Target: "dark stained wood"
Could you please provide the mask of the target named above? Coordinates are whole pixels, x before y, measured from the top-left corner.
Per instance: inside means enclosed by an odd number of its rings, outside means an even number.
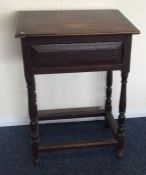
[[[117,156],[120,158],[122,158],[124,151],[124,147],[125,135],[125,131],[124,126],[125,118],[126,102],[126,86],[127,82],[128,72],[122,72],[121,75],[122,79],[121,90],[120,100],[119,107],[119,114],[120,112],[118,119],[118,125],[119,123],[118,132],[118,136],[117,134],[118,139],[117,152]]]
[[[76,66],[97,65],[97,66],[100,64],[105,65],[118,64],[122,64],[122,42],[97,42],[95,43],[84,43],[58,44],[54,44],[40,45],[32,46],[32,61],[33,67],[41,68],[42,67],[58,67],[65,66],[63,67]],[[105,53],[106,50],[106,55]]]
[[[128,34],[137,34],[140,32],[139,31],[120,11],[116,10],[68,10],[64,11],[22,11],[18,12],[18,22],[16,34],[16,37],[20,37],[41,36],[55,36],[76,35],[95,35]]]
[[[113,74],[112,76],[112,71],[107,71],[107,75],[106,84],[107,88],[106,86],[106,96],[105,109],[106,113],[105,118],[105,125],[108,126],[108,120],[106,119],[107,115],[107,113],[111,113],[112,109],[111,99],[112,89],[112,78]]]
[[[50,110],[46,110],[38,111],[39,120],[42,121],[42,120],[46,120],[63,119],[77,118],[90,117],[96,117],[105,116],[105,110],[98,109],[98,107],[90,107],[86,108],[74,108],[62,109]]]
[[[117,145],[118,141],[117,143],[117,140],[113,139],[107,139],[105,140],[88,142],[86,141],[87,142],[83,141],[85,142],[75,143],[65,144],[49,145],[40,145],[39,150],[42,152],[47,151],[60,150],[67,149],[80,148],[87,147],[85,148],[89,147],[93,147],[104,146],[110,146]]]
[[[106,103],[105,108],[106,112],[111,112],[112,110],[111,98],[112,90],[112,71],[107,71],[107,80],[106,85],[107,83],[106,94]]]
[[[29,110],[30,122],[31,134],[32,148],[33,162],[36,163],[39,161],[39,150],[38,152],[39,144],[39,135],[38,130],[39,130],[38,126],[37,107],[36,101],[35,84],[34,77],[32,76],[28,76],[30,77],[26,77],[28,92],[28,96]]]
[[[128,35],[111,35],[109,36],[98,36],[86,37],[79,36],[74,38],[70,37],[46,37],[45,39],[41,37],[25,38],[22,39],[23,42],[27,43],[27,49],[31,56],[28,58],[26,58],[31,66],[31,72],[34,74],[60,73],[79,72],[99,71],[110,70],[116,70],[129,69],[130,65],[129,57],[126,56],[130,49],[125,49],[125,44],[129,42],[130,36]],[[75,48],[70,49],[72,45]],[[84,49],[89,46],[88,50]],[[66,51],[59,51],[63,49]],[[59,50],[57,51],[57,47]],[[130,43],[129,44],[131,47]],[[95,48],[96,45],[96,50]]]
[[[106,112],[105,117],[108,123],[112,130],[112,132],[115,138],[117,138],[118,130],[118,126],[116,120],[114,118],[113,114],[110,112]]]
[[[28,105],[30,121],[31,136],[32,152],[33,163],[36,164],[38,163],[39,159],[39,133],[38,118],[36,98],[35,85],[35,80],[31,70],[31,67],[27,59],[23,59],[24,67],[25,77],[27,85],[28,97]],[[22,47],[23,57],[26,58],[30,56],[30,53],[26,46],[28,44],[24,41],[22,41]]]
[[[28,100],[31,130],[32,150],[33,162],[37,164],[39,157],[39,152],[43,151],[60,149],[99,146],[107,146],[116,145],[118,157],[122,157],[123,153],[125,134],[124,127],[126,104],[126,82],[128,74],[130,70],[130,59],[132,38],[132,34],[138,34],[139,30],[132,24],[117,10],[78,10],[76,11],[34,11],[18,12],[18,23],[16,36],[21,38],[23,58],[24,70],[28,91]],[[67,73],[74,72],[92,72],[94,71],[107,71],[106,94],[105,110],[99,110],[97,107],[80,109],[67,109],[38,111],[37,106],[35,87],[35,74]],[[114,139],[91,142],[86,142],[58,145],[40,145],[39,140],[39,131],[38,120],[48,120],[65,118],[87,117],[98,116],[100,115],[104,115],[112,130]],[[118,126],[112,114],[111,96],[112,92],[112,71],[116,70],[120,70],[122,73],[122,83],[120,100],[119,111]]]
[[[132,40],[132,36],[130,35],[126,37],[128,38],[126,39],[124,44],[123,47],[124,53],[123,51],[123,56],[125,59],[123,61],[123,66],[124,64],[123,71],[124,72],[129,72],[130,71],[130,67],[131,55],[131,50]]]
[[[54,74],[61,73],[69,73],[84,72],[90,72],[105,71],[108,69],[111,70],[122,70],[123,66],[123,64],[118,64],[116,65],[91,65],[81,66],[83,65],[79,66],[71,66],[63,67],[65,66],[59,67],[53,67],[37,68],[32,68],[33,75],[34,74],[52,74],[56,73]]]

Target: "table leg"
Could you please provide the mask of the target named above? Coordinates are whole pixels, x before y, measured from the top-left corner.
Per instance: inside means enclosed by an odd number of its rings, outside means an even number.
[[[29,110],[30,122],[31,134],[32,148],[32,152],[33,162],[34,164],[38,163],[39,159],[39,141],[38,126],[38,122],[37,107],[36,100],[35,83],[34,77],[32,74],[31,76],[27,76],[26,79],[28,91],[28,100]]]
[[[107,71],[106,87],[106,95],[105,110],[106,115],[107,113],[112,111],[111,97],[112,93],[112,81],[113,77],[112,79],[113,75],[112,71]],[[108,126],[108,122],[106,117],[107,115],[105,117],[105,125]]]
[[[126,103],[126,89],[127,81],[128,73],[126,72],[122,72],[121,75],[122,79],[121,84],[122,82],[121,87],[121,93],[120,97],[119,110],[118,125],[118,132],[117,137],[118,141],[117,150],[117,156],[120,158],[122,158],[124,152],[124,148],[125,134],[124,125],[125,121],[125,117]]]

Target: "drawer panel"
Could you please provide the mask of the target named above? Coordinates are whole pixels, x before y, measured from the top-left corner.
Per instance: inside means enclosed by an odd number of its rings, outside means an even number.
[[[58,44],[38,45],[32,46],[31,56],[32,62],[32,66],[35,67],[51,67],[68,66],[77,66],[96,65],[100,65],[106,64],[104,65],[122,64],[122,42],[101,42],[99,43],[78,43],[62,44]]]

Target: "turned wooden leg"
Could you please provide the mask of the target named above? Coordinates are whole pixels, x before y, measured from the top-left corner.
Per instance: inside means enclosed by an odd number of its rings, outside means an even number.
[[[105,111],[106,115],[105,116],[105,126],[109,126],[107,118],[108,115],[106,114],[112,111],[111,97],[112,93],[112,80],[113,74],[112,76],[112,71],[107,71],[107,75],[106,84],[107,88],[106,86],[106,96]]]
[[[32,76],[30,76],[26,77],[28,92],[28,100],[29,110],[30,122],[31,134],[32,150],[33,163],[35,164],[38,163],[39,159],[39,142],[38,125],[38,121],[37,108],[36,99],[35,86],[35,82],[33,74]]]
[[[122,72],[121,75],[122,79],[121,84],[122,82],[121,87],[121,93],[120,97],[119,110],[118,125],[118,132],[117,137],[118,141],[117,150],[117,154],[118,158],[122,158],[124,152],[124,148],[125,134],[124,125],[125,121],[125,117],[126,103],[126,88],[128,73],[126,72]]]

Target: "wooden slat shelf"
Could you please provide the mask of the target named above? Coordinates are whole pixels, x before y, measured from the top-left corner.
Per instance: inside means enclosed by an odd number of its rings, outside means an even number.
[[[108,139],[104,140],[94,141],[87,142],[83,141],[85,142],[75,143],[66,144],[62,144],[50,145],[52,144],[41,145],[39,146],[39,150],[42,152],[48,151],[59,150],[69,149],[76,148],[90,147],[105,146],[112,146],[117,144],[119,142],[115,139]]]
[[[76,118],[91,117],[96,117],[105,116],[105,111],[101,109],[98,108],[100,107],[89,107],[87,108],[73,108],[63,109],[47,110],[42,110],[38,111],[39,121],[47,120],[64,119]]]

